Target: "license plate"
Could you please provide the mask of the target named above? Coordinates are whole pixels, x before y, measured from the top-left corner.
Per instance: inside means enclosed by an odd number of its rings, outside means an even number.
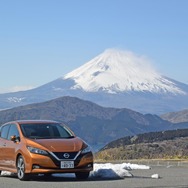
[[[69,168],[74,168],[74,161],[61,161],[61,167],[62,169]]]

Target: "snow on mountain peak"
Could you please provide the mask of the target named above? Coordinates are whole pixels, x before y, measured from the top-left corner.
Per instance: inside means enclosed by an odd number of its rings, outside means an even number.
[[[129,51],[125,51],[114,49],[108,49],[101,54],[96,57],[80,67],[65,75],[62,79],[73,79],[76,84],[70,89],[82,89],[88,92],[107,91],[105,92],[112,93],[124,92],[135,91],[147,91],[155,93],[165,93],[169,92],[175,94],[184,94],[184,92],[176,86],[173,82],[162,76],[151,66],[149,60],[143,56],[139,56]]]

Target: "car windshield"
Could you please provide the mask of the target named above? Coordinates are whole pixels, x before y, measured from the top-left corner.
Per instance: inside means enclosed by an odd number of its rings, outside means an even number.
[[[55,123],[27,123],[25,124],[20,124],[21,129],[24,136],[31,139],[46,139],[63,138],[72,138],[75,136],[64,126],[59,125],[61,124]]]

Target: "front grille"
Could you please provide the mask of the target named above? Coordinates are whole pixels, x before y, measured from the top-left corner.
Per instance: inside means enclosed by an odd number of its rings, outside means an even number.
[[[53,153],[58,159],[63,160],[74,160],[76,157],[78,153],[79,152],[53,152]]]
[[[74,160],[75,169],[76,169],[78,165],[80,162],[80,161],[84,155],[88,155],[88,153],[84,154],[79,153],[81,152],[52,152],[48,154],[50,155],[49,156],[56,166],[60,168],[60,166],[61,160]],[[67,153],[71,156],[70,157],[69,159],[65,159],[65,157],[63,155],[66,153]],[[63,159],[59,159],[62,157]],[[84,166],[81,168],[85,168]],[[92,155],[91,151],[90,154]]]

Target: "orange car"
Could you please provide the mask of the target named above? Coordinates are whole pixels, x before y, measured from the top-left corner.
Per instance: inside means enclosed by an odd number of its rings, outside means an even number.
[[[17,121],[9,122],[1,126],[0,133],[0,171],[9,171],[17,174],[17,175],[20,180],[24,180],[28,179],[30,174],[42,174],[63,173],[75,173],[77,179],[86,179],[89,177],[89,173],[93,170],[93,155],[90,147],[81,139],[75,136],[73,132],[66,126],[54,121],[38,120],[21,120]]]

